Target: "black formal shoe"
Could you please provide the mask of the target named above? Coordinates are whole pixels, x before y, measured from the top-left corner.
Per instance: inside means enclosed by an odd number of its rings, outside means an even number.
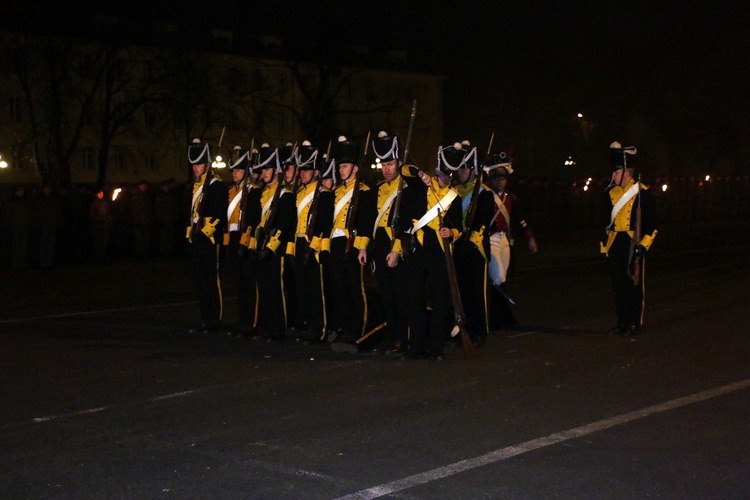
[[[485,342],[485,340],[483,336],[479,336],[479,337],[472,338],[472,343],[475,348],[478,348],[483,346]]]
[[[355,354],[359,352],[359,347],[356,343],[350,342],[333,342],[331,345],[332,350],[335,352],[345,352]]]
[[[282,332],[274,332],[272,331],[265,334],[265,338],[269,341],[282,340],[287,338],[286,334]]]
[[[626,337],[632,337],[638,335],[639,331],[639,326],[637,325],[628,325],[628,326],[624,328],[621,334]]]
[[[399,358],[403,361],[420,360],[429,359],[429,354],[422,352],[416,352],[408,351]]]
[[[624,325],[619,325],[609,330],[608,334],[611,335],[622,335],[625,329]]]
[[[404,355],[408,353],[408,346],[406,342],[402,341],[394,341],[387,349],[386,354],[390,355],[399,356]]]
[[[431,352],[428,357],[430,360],[439,361],[444,361],[445,358],[442,352]]]
[[[190,329],[189,332],[191,334],[205,335],[207,334],[214,333],[220,330],[220,323],[216,322],[212,322],[208,323],[204,322],[198,326]]]
[[[201,325],[194,327],[190,328],[188,332],[189,334],[194,335],[201,334],[205,333],[206,329],[206,325],[205,324],[201,324]]]
[[[252,328],[239,326],[229,330],[226,333],[228,337],[237,338],[253,338],[254,333]]]

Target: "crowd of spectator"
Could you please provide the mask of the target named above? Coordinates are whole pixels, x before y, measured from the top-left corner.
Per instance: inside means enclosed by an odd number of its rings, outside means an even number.
[[[182,241],[184,227],[179,218],[183,201],[184,185],[171,179],[155,185],[142,180],[135,185],[118,187],[106,185],[95,187],[83,185],[67,189],[56,190],[50,185],[0,187],[0,229],[3,235],[0,241],[0,270],[48,269],[57,266],[92,264],[102,265],[114,260],[133,259],[144,262],[155,259],[172,259],[180,257],[185,251]]]
[[[187,255],[184,241],[186,204],[185,184],[171,179],[160,183],[141,182],[119,188],[114,186],[77,186],[73,188],[56,190],[51,186],[0,186],[0,270],[48,269],[57,266],[98,264],[127,259],[143,262],[152,260],[181,258]],[[684,177],[653,179],[650,184],[661,224],[706,222],[716,220],[747,220],[750,215],[750,176],[709,178]],[[557,181],[517,179],[512,188],[525,202],[526,211],[537,232],[543,235],[559,235],[577,229],[593,229],[601,225],[602,194],[606,187],[606,180]]]

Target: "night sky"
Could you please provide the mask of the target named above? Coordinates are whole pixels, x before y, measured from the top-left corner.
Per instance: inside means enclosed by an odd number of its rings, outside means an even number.
[[[19,22],[53,30],[70,24],[83,33],[92,17],[118,19],[128,35],[135,38],[153,22],[172,21],[199,31],[218,27],[234,30],[236,42],[255,39],[258,33],[284,33],[299,49],[336,58],[336,51],[356,43],[375,49],[401,49],[407,51],[407,68],[445,75],[445,141],[467,138],[485,143],[494,131],[502,142],[516,142],[523,151],[533,149],[541,159],[604,148],[612,140],[647,142],[646,147],[666,147],[672,165],[693,161],[720,163],[732,172],[748,168],[750,125],[747,85],[750,54],[750,17],[746,2],[628,2],[616,6],[609,2],[465,2],[461,3],[370,1],[344,2],[252,1],[220,0],[212,2],[135,2],[107,5],[103,3],[23,2],[12,0],[2,23]],[[585,124],[574,117],[583,112]]]

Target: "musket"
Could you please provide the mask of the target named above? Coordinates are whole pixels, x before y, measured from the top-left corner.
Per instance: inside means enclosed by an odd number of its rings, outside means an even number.
[[[464,234],[469,235],[476,215],[477,205],[478,207],[477,201],[483,180],[483,171],[481,168],[477,168],[475,175],[475,183],[472,191],[472,195],[469,207],[467,211],[467,215],[465,219],[464,224],[466,230]],[[495,133],[493,132],[488,146],[487,155],[490,155]],[[463,241],[469,241],[469,236],[464,236]]]
[[[320,176],[312,182],[316,182],[316,186],[308,213],[307,218],[306,233],[306,238],[308,246],[303,258],[303,265],[307,266],[314,251],[309,245],[316,233],[319,200],[322,188]],[[330,157],[331,145],[331,141],[329,140],[328,147],[325,158]]]
[[[394,242],[401,235],[400,224],[400,219],[401,203],[405,182],[403,176],[400,171],[401,166],[398,166],[399,170],[399,181],[397,189],[397,193],[393,208],[393,215],[391,219],[391,226],[393,233]],[[403,158],[406,160],[410,145],[412,136],[413,126],[416,114],[416,107],[417,101],[414,99],[410,116],[410,120],[405,148]]]
[[[250,177],[252,169],[252,152],[254,148],[254,137],[252,138],[249,154],[248,162],[242,184],[242,191],[240,203],[240,210],[239,231],[241,236],[238,250],[240,258],[244,256],[249,248],[250,247],[243,244],[243,236],[251,230],[248,226],[247,218],[248,216],[248,209],[247,204],[249,198],[247,194],[247,187]],[[250,243],[250,234],[248,234],[245,237],[248,246]]]
[[[634,253],[634,249],[639,245],[642,237],[642,225],[641,202],[641,191],[640,187],[641,178],[640,173],[637,180],[638,188],[636,211],[636,221],[632,245],[631,246],[631,253]],[[640,284],[641,276],[641,261],[642,257],[636,254],[634,259],[633,272],[633,282],[634,286],[638,286]]]
[[[281,192],[284,188],[283,183],[283,172],[276,172],[277,178],[277,186],[272,199],[268,217],[267,217],[266,222],[260,230],[260,234],[258,238],[258,251],[264,250],[271,237],[270,231],[273,227],[278,210],[279,200]]]
[[[353,248],[356,237],[356,226],[357,209],[359,200],[360,186],[360,182],[357,175],[355,175],[352,198],[350,204],[347,214],[347,218],[345,226],[348,234],[345,252],[346,254]],[[365,144],[364,152],[360,161],[360,169],[366,160],[370,138],[370,133],[368,130],[367,138]]]
[[[472,358],[475,354],[474,347],[465,325],[465,315],[462,303],[452,254],[450,237],[443,237],[442,239],[447,271],[448,275],[454,313],[455,325],[459,330],[464,354],[467,359]],[[443,222],[442,211],[438,215],[441,229],[443,226]]]

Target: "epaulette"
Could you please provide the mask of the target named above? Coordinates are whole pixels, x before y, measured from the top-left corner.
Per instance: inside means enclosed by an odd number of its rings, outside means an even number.
[[[401,175],[408,177],[417,177],[420,169],[415,165],[409,164],[404,164],[401,168]]]

